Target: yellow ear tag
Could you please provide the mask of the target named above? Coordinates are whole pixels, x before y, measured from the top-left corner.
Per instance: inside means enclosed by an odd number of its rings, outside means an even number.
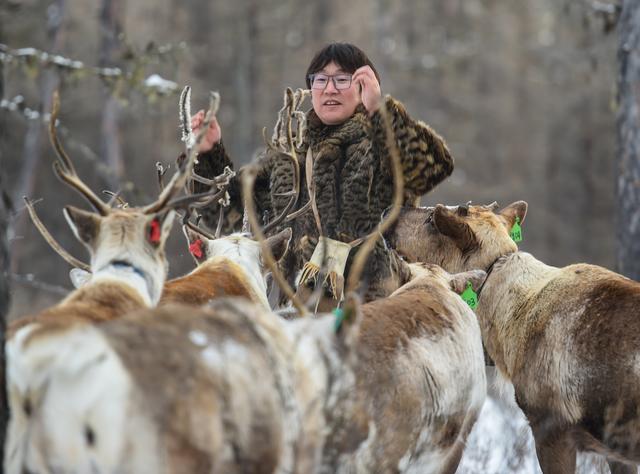
[[[510,231],[510,236],[514,242],[521,242],[522,240],[522,229],[520,223],[520,218],[516,216],[516,220],[512,227]]]
[[[461,297],[474,311],[477,307],[478,303],[478,298],[476,292],[473,290],[471,282],[467,282],[466,288],[462,294],[461,293]]]

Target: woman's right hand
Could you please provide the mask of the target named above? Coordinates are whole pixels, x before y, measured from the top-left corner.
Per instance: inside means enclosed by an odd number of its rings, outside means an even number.
[[[217,117],[213,117],[209,123],[208,129],[202,138],[197,151],[201,153],[210,151],[216,143],[217,144],[221,139],[221,130],[216,118]],[[191,128],[195,136],[197,136],[204,121],[205,117],[205,110],[201,110],[191,117]]]

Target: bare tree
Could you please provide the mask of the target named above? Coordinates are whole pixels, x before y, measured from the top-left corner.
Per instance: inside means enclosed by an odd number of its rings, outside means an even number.
[[[25,138],[20,174],[14,197],[15,203],[24,196],[31,195],[37,175],[38,164],[42,153],[43,141],[43,122],[39,120],[30,120]],[[65,15],[65,0],[54,0],[47,9],[47,35],[52,46],[50,51],[55,52],[61,51],[64,40],[63,23]],[[40,87],[40,92],[42,108],[47,112],[50,108],[51,100],[54,90],[59,87],[59,74],[53,69],[48,68],[43,72]],[[22,249],[19,244],[20,240],[16,239],[12,245],[12,268],[15,269],[20,260],[20,256]],[[15,222],[15,235],[22,235],[26,226],[26,220],[24,214]]]
[[[618,115],[617,119],[618,137],[617,220],[617,266],[621,273],[636,280],[640,280],[640,3],[636,0],[623,0],[621,15],[619,21],[618,76]]]
[[[6,324],[10,301],[9,282],[9,273],[10,265],[7,236],[8,232],[11,203],[0,179],[0,382],[0,460],[4,459],[4,445],[8,415],[7,395],[5,384],[5,356],[4,345]],[[0,474],[4,471],[0,463]]]
[[[124,172],[120,131],[119,129],[120,105],[117,98],[108,91],[102,115],[101,134],[102,152],[106,165],[112,170],[117,178],[121,178]],[[121,42],[123,11],[125,7],[125,0],[102,0],[100,17],[101,35],[101,43],[99,63],[101,67],[110,67],[115,65],[116,55],[119,50]],[[119,184],[116,179],[111,179],[108,185],[115,190]]]

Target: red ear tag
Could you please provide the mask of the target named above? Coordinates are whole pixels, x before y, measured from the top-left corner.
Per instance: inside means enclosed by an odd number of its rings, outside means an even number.
[[[203,257],[202,244],[202,240],[198,239],[189,245],[189,250],[190,252],[194,257],[199,259]]]
[[[161,239],[161,233],[160,224],[159,220],[156,218],[151,221],[150,225],[149,238],[150,242],[154,244],[159,244]]]

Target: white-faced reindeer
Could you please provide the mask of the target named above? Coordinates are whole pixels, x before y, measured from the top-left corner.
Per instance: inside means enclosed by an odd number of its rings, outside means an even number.
[[[637,363],[640,353],[640,320],[637,316],[640,305],[640,284],[599,266],[580,264],[559,268],[547,265],[525,252],[519,252],[508,234],[517,217],[523,223],[528,205],[518,201],[497,213],[492,208],[483,206],[437,207],[423,210],[421,219],[414,210],[411,224],[400,221],[397,232],[411,232],[420,235],[422,245],[405,251],[454,271],[478,266],[487,270],[489,275],[479,295],[478,316],[487,352],[503,376],[513,384],[517,401],[531,423],[541,468],[545,474],[575,472],[576,451],[595,451],[608,457],[613,473],[636,472],[635,464],[640,462],[640,368]]]
[[[75,235],[88,249],[91,255],[91,277],[82,288],[71,293],[58,304],[37,314],[26,316],[11,323],[7,335],[7,384],[12,415],[7,441],[6,464],[8,472],[20,472],[11,467],[20,462],[19,451],[27,425],[20,422],[20,415],[35,416],[39,391],[38,380],[43,361],[37,358],[31,359],[24,354],[25,344],[29,344],[32,333],[42,325],[71,325],[79,323],[102,322],[116,318],[136,309],[152,306],[158,302],[167,272],[167,264],[164,247],[174,216],[174,207],[187,204],[198,197],[177,198],[192,167],[195,154],[191,156],[154,203],[137,208],[114,208],[100,200],[78,176],[72,163],[59,142],[55,130],[55,123],[59,108],[59,101],[56,93],[50,123],[50,136],[59,160],[54,163],[55,172],[60,179],[85,197],[97,212],[87,212],[71,206],[65,207],[64,214]],[[34,216],[31,204],[27,202],[30,212]]]

